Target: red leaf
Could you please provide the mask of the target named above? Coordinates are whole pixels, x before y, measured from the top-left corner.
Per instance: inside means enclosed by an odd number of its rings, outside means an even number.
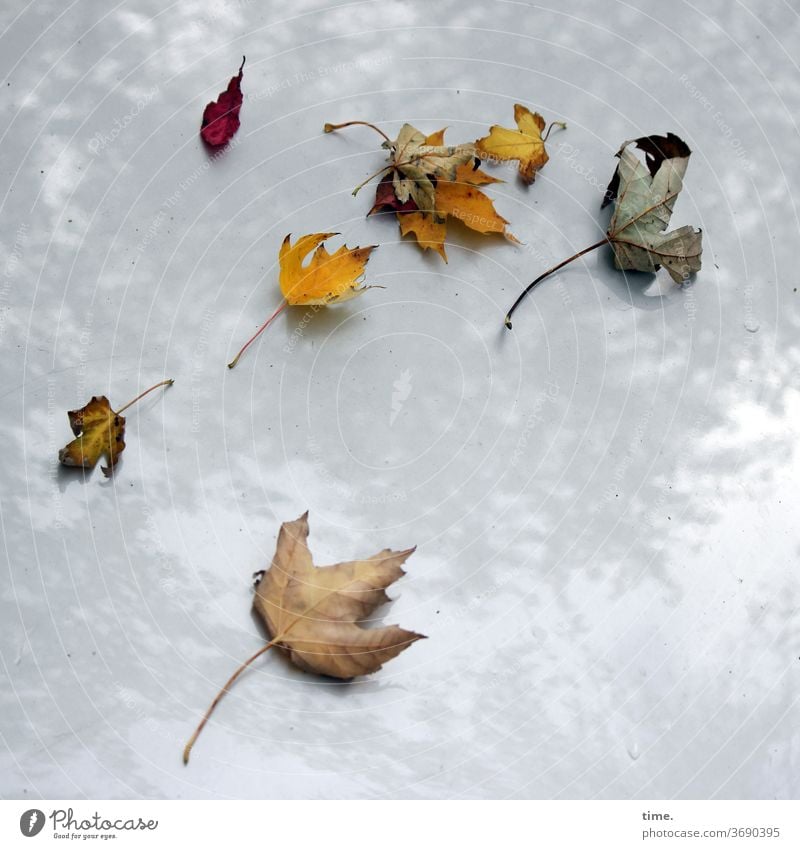
[[[408,212],[417,210],[418,206],[411,198],[402,204],[396,196],[393,185],[393,172],[389,171],[380,182],[377,187],[375,203],[367,215],[371,215],[377,212]]]
[[[207,144],[216,147],[226,144],[238,130],[240,125],[239,114],[243,100],[241,85],[245,57],[244,57],[237,76],[231,78],[226,91],[220,93],[217,101],[208,103],[204,110],[201,129],[201,136]]]

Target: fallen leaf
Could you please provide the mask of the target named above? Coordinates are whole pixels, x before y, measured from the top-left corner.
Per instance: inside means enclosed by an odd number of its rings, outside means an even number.
[[[534,181],[536,173],[549,159],[545,146],[547,135],[541,136],[547,122],[539,113],[533,113],[526,107],[520,104],[514,104],[514,116],[518,129],[514,130],[497,125],[490,127],[489,135],[476,141],[476,148],[481,157],[490,161],[500,161],[519,160],[519,174],[525,183],[530,184]],[[565,127],[562,122],[554,122],[554,125]]]
[[[280,649],[296,666],[305,671],[344,680],[376,672],[386,663],[423,636],[395,625],[380,627],[363,627],[377,608],[389,600],[385,590],[405,574],[402,565],[415,549],[396,551],[385,549],[366,559],[343,562],[331,566],[315,567],[307,544],[308,512],[294,521],[283,523],[278,536],[276,551],[269,569],[257,574],[253,608],[266,625],[270,640],[237,669],[216,696],[184,749],[183,760],[187,764],[193,746],[215,707],[243,671],[256,659],[273,647]]]
[[[109,465],[101,468],[105,476],[110,476],[112,471],[125,447],[124,436],[126,419],[111,409],[108,399],[104,396],[94,397],[83,408],[67,412],[70,426],[76,438],[59,451],[59,460],[63,465],[92,469],[103,455]]]
[[[256,586],[254,609],[264,619],[271,640],[283,650],[294,664],[307,671],[342,679],[348,679],[373,672],[423,636],[394,625],[377,628],[365,628],[360,625],[381,605],[389,600],[385,589],[405,574],[402,565],[415,548],[397,552],[385,549],[366,559],[339,563],[333,566],[315,567],[308,546],[308,513],[296,520],[282,525],[271,567],[263,573]]]
[[[279,259],[280,267],[280,288],[289,305],[327,305],[348,300],[361,294],[371,287],[360,286],[370,254],[377,246],[349,248],[343,246],[330,255],[322,242],[338,233],[321,233],[302,236],[292,246],[291,235],[287,235],[281,247]],[[307,265],[302,264],[312,249],[314,253]]]
[[[662,264],[675,282],[681,283],[701,268],[702,241],[701,231],[687,225],[666,233],[677,197],[681,189],[691,150],[683,141],[672,133],[667,136],[651,136],[625,142],[617,154],[620,160],[604,201],[605,206],[611,194],[616,202],[607,235],[614,252],[616,266],[620,269],[656,272]],[[646,152],[647,167],[627,148],[633,143]]]
[[[238,130],[240,125],[239,115],[243,100],[241,88],[245,58],[243,58],[238,74],[230,79],[227,89],[219,95],[217,100],[207,104],[203,114],[201,130],[201,136],[206,143],[214,147],[222,146],[228,142]]]
[[[279,253],[279,283],[284,299],[275,311],[242,347],[232,361],[228,363],[228,368],[234,368],[244,352],[263,332],[287,305],[307,305],[326,306],[352,299],[373,287],[360,285],[370,254],[377,246],[349,248],[344,245],[331,255],[321,243],[338,233],[320,233],[301,236],[292,246],[290,234],[285,237]],[[303,265],[310,251],[315,251],[310,261]]]
[[[604,238],[559,263],[532,281],[517,298],[505,318],[506,327],[511,328],[511,315],[530,291],[549,275],[580,257],[606,244],[612,245],[616,268],[654,273],[663,265],[675,282],[680,283],[701,269],[702,231],[687,225],[666,233],[676,199],[681,190],[691,150],[678,136],[669,133],[665,136],[654,135],[624,142],[616,156],[620,159],[601,206],[615,201],[614,212]],[[645,153],[645,164],[629,149],[633,143]]]
[[[172,385],[174,381],[170,379],[159,383],[144,392],[115,412],[105,396],[95,396],[81,409],[68,412],[70,426],[76,438],[59,451],[59,461],[65,466],[92,469],[103,456],[109,465],[100,468],[106,477],[110,476],[124,449],[125,419],[120,413],[150,392],[159,387]]]

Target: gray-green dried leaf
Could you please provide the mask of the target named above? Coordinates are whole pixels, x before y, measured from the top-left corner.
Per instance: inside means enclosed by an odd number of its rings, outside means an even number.
[[[625,142],[617,155],[620,161],[605,200],[615,199],[614,212],[606,235],[614,251],[616,266],[621,269],[655,272],[663,264],[675,282],[682,282],[701,268],[702,232],[687,225],[666,233],[676,199],[681,190],[691,150],[676,136],[670,133],[667,137],[653,136]],[[647,153],[647,167],[628,147],[634,143]]]

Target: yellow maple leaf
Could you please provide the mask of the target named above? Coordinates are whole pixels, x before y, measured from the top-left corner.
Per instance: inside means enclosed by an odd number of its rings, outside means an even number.
[[[476,141],[476,147],[482,158],[498,161],[519,160],[519,175],[528,185],[534,181],[536,172],[549,160],[545,147],[547,133],[543,138],[542,133],[545,127],[545,121],[539,113],[533,113],[522,104],[515,104],[514,115],[518,130],[509,129],[495,124],[490,128],[489,135]],[[553,122],[557,126],[566,127],[562,122]]]
[[[348,248],[345,244],[331,255],[322,243],[327,239],[338,234],[333,232],[302,235],[292,246],[290,234],[285,237],[279,253],[279,283],[284,299],[275,311],[243,346],[233,360],[228,364],[228,368],[234,368],[243,353],[288,305],[309,305],[324,306],[352,299],[372,287],[360,285],[370,253],[378,246]],[[313,257],[305,264],[306,259],[313,250]]]
[[[281,247],[279,257],[281,291],[288,305],[327,305],[348,300],[361,294],[371,287],[359,286],[369,257],[376,246],[349,248],[343,246],[330,255],[322,242],[338,233],[320,233],[302,236],[292,246],[291,235],[287,235]],[[314,253],[307,265],[302,264],[312,249]]]

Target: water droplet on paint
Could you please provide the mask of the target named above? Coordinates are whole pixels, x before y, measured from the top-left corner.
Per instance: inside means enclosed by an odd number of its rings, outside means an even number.
[[[632,761],[636,761],[640,756],[641,752],[638,743],[634,741],[634,743],[627,745],[627,752]]]

